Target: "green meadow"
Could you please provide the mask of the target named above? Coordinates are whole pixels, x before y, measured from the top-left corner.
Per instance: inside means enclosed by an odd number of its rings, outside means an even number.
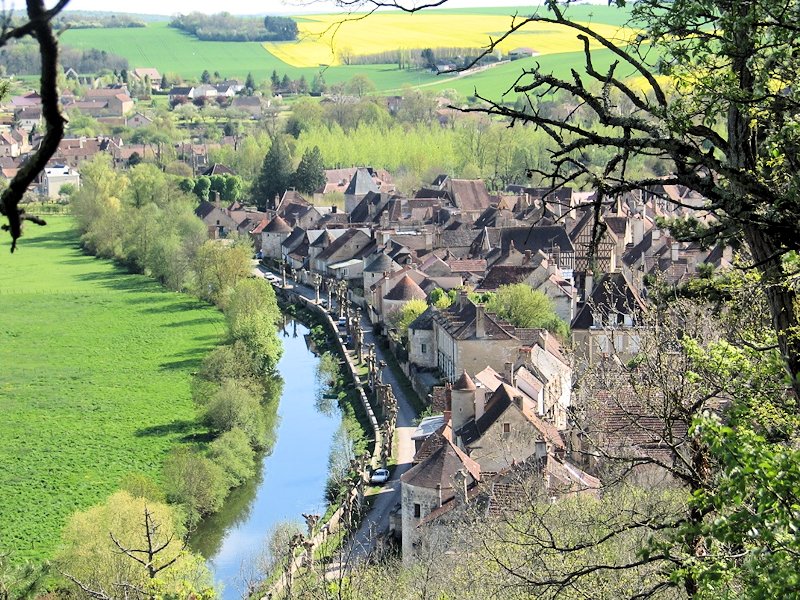
[[[215,42],[201,41],[177,29],[168,27],[166,22],[155,22],[144,28],[98,29],[82,29],[68,30],[62,34],[63,44],[81,48],[98,48],[127,58],[131,67],[154,67],[163,73],[175,73],[184,78],[198,79],[203,71],[218,72],[225,77],[234,77],[244,80],[248,73],[252,73],[256,81],[267,80],[275,69],[281,76],[285,74],[294,79],[304,75],[310,84],[313,77],[322,70],[327,84],[336,83],[347,80],[360,73],[367,75],[379,90],[399,88],[405,85],[417,85],[435,80],[435,75],[426,72],[400,70],[394,65],[342,66],[311,68],[298,68],[287,64],[269,53],[261,44],[254,42]]]
[[[96,29],[77,29],[64,31],[61,38],[66,45],[84,48],[97,48],[126,57],[132,67],[154,67],[163,73],[175,73],[185,78],[198,79],[203,70],[218,71],[222,76],[244,79],[249,72],[259,81],[268,79],[273,70],[293,78],[304,75],[309,82],[320,70],[329,84],[348,80],[357,74],[364,74],[372,80],[379,92],[397,92],[405,86],[421,86],[436,89],[453,88],[464,94],[471,95],[477,87],[479,93],[498,100],[518,75],[521,67],[532,66],[537,59],[545,69],[568,75],[569,67],[582,64],[583,56],[580,52],[547,55],[532,59],[525,59],[455,80],[420,70],[400,70],[394,65],[345,66],[341,65],[306,68],[294,67],[282,61],[257,42],[213,42],[201,41],[186,33],[168,26],[166,21],[150,22],[146,28]],[[593,5],[576,5],[569,8],[569,13],[575,20],[612,25],[624,25],[630,16],[630,10]],[[521,15],[532,12],[535,8],[515,7],[439,9],[430,12],[456,15],[508,15],[517,12]],[[611,62],[607,51],[596,52],[600,66]],[[403,39],[397,39],[397,47],[403,47]],[[346,45],[346,40],[336,40],[337,44]],[[304,44],[302,40],[285,44]]]
[[[216,346],[226,331],[219,311],[186,295],[167,292],[146,277],[126,273],[110,262],[83,255],[69,217],[51,217],[47,227],[28,226],[15,254],[9,254],[8,236],[3,236],[0,251],[0,415],[0,554],[10,553],[12,560],[44,558],[52,554],[59,540],[59,532],[70,514],[100,501],[119,486],[126,474],[137,472],[159,479],[163,457],[173,445],[205,435],[195,422],[196,413],[190,398],[190,379],[204,355]]]

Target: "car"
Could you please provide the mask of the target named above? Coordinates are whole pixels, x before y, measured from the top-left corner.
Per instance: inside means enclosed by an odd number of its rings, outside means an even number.
[[[385,483],[389,480],[390,476],[390,471],[384,468],[380,468],[373,471],[370,478],[370,482],[374,484],[381,484]]]
[[[328,304],[327,300],[323,299],[321,301],[320,299],[319,305],[326,309],[328,308]]]

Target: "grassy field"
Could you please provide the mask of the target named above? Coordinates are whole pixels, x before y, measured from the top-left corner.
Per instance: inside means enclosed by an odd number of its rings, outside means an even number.
[[[137,471],[158,478],[164,454],[176,443],[204,433],[194,425],[195,411],[190,399],[190,375],[205,354],[218,344],[225,330],[221,313],[188,296],[167,292],[145,277],[125,273],[109,262],[82,255],[68,217],[51,217],[47,228],[28,227],[15,255],[8,252],[8,236],[4,236],[0,259],[0,365],[0,414],[0,553],[11,553],[13,560],[47,557],[58,543],[60,529],[71,512],[93,505],[114,490],[126,474]]]
[[[63,42],[68,45],[83,48],[97,48],[126,57],[132,67],[154,67],[163,73],[175,73],[184,78],[198,79],[203,70],[218,71],[223,77],[234,77],[244,80],[248,73],[252,73],[256,81],[267,80],[274,69],[281,75],[285,74],[294,79],[304,75],[310,83],[314,75],[320,71],[318,64],[305,68],[297,68],[287,64],[269,52],[260,43],[234,42],[211,42],[201,41],[169,26],[164,22],[150,24],[145,28],[105,29],[85,29],[67,30],[62,36]],[[330,84],[348,80],[358,73],[366,74],[380,90],[429,82],[435,80],[435,75],[423,72],[398,70],[395,65],[371,65],[366,67],[336,66],[324,70],[325,80]]]
[[[525,61],[493,68],[484,73],[467,76],[451,83],[426,71],[399,70],[393,65],[344,66],[338,63],[343,48],[357,54],[402,48],[486,46],[489,36],[497,36],[508,28],[513,11],[525,14],[525,8],[506,8],[446,9],[425,11],[412,15],[396,12],[382,12],[361,20],[344,23],[334,37],[332,26],[342,19],[342,15],[310,15],[297,19],[302,35],[300,41],[261,45],[255,42],[203,42],[162,22],[151,23],[145,28],[67,30],[62,36],[63,42],[71,46],[98,48],[127,57],[131,67],[152,66],[166,73],[175,73],[185,78],[198,79],[203,70],[217,71],[223,76],[243,79],[251,72],[258,82],[267,79],[274,70],[295,79],[303,75],[309,82],[321,69],[328,84],[350,80],[355,74],[364,74],[372,80],[379,92],[400,90],[405,86],[429,86],[436,90],[451,87],[470,95],[476,85],[483,94],[496,98],[508,87]],[[536,26],[520,31],[502,45],[505,50],[526,45],[538,51],[541,64],[568,65],[581,60],[579,43],[573,34],[547,26]],[[570,14],[582,22],[595,24],[603,33],[614,35],[627,20],[629,11],[600,6],[579,6],[570,7]]]

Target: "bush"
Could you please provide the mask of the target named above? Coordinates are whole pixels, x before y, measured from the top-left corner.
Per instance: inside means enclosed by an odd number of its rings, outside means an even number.
[[[211,398],[206,408],[205,421],[208,426],[219,432],[226,432],[238,428],[244,432],[253,448],[260,449],[264,447],[266,436],[266,428],[263,410],[258,397],[246,386],[234,380],[226,380]]]
[[[193,527],[201,517],[218,511],[221,507],[229,489],[226,484],[226,475],[222,468],[211,460],[185,447],[173,450],[167,458],[164,465],[164,485],[169,501],[181,504],[186,507],[188,524]]]
[[[251,447],[247,435],[238,427],[224,433],[210,444],[209,456],[224,472],[226,476],[226,484],[228,488],[234,488],[242,484],[250,477],[254,475],[256,468],[255,453]]]

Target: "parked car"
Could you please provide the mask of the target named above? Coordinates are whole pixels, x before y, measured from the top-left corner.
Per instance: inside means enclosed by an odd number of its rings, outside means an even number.
[[[388,469],[380,468],[373,471],[370,478],[370,482],[374,484],[382,484],[387,482],[390,477],[390,473]]]

